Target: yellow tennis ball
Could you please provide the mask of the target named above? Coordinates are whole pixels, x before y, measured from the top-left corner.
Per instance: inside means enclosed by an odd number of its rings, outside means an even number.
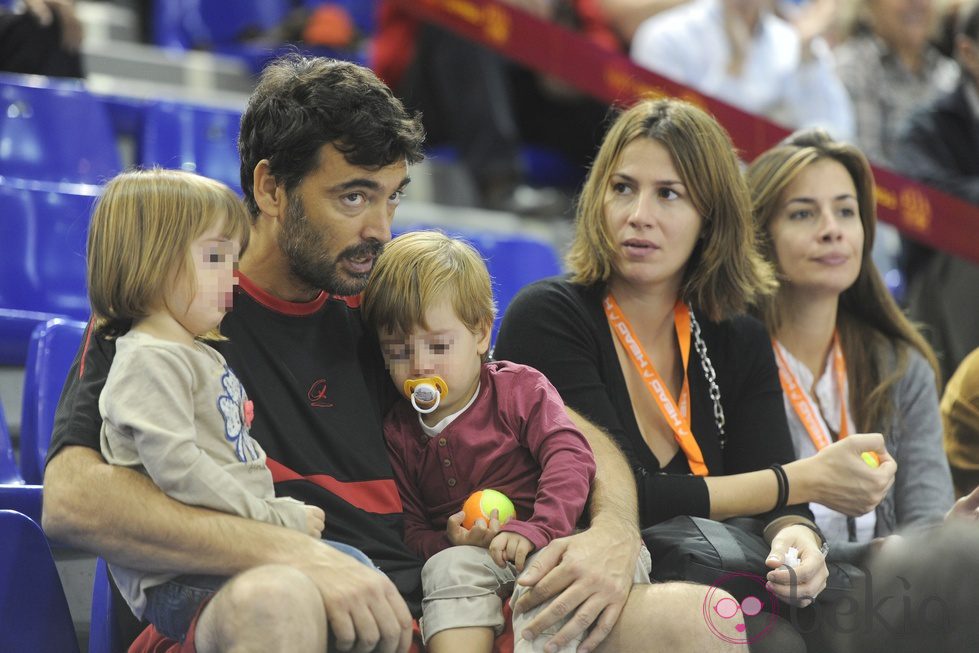
[[[489,524],[491,512],[497,510],[499,523],[502,525],[515,516],[515,509],[513,503],[503,493],[490,489],[473,492],[465,502],[463,508],[465,515],[462,526],[470,530],[478,519],[482,519]]]
[[[866,451],[861,453],[861,457],[868,466],[875,469],[879,467],[880,463],[879,457],[877,453],[872,451]]]

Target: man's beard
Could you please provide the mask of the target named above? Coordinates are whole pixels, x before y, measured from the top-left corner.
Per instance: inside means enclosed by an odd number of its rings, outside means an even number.
[[[288,194],[288,205],[285,221],[279,235],[278,241],[289,262],[290,273],[295,277],[312,288],[320,289],[331,294],[350,296],[362,292],[368,280],[369,273],[358,274],[342,270],[340,265],[343,260],[363,259],[368,256],[377,257],[383,248],[383,244],[375,238],[345,249],[334,258],[329,257],[329,236],[310,226],[302,200],[298,192]]]

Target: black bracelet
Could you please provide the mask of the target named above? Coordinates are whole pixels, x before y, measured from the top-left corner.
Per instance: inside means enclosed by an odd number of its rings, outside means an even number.
[[[786,473],[780,464],[776,463],[769,467],[775,474],[777,480],[778,486],[777,502],[773,510],[779,510],[783,508],[787,505],[789,496],[789,483]]]
[[[829,545],[824,535],[818,527],[818,526],[808,520],[803,521],[798,521],[788,525],[793,526],[798,525],[803,526],[811,530],[819,537],[821,542],[820,551],[825,558],[829,551]]]

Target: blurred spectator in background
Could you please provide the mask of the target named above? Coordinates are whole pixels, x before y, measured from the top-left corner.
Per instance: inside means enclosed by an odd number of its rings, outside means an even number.
[[[970,494],[979,484],[979,348],[967,356],[947,384],[941,403],[941,412],[944,425],[944,446],[950,465],[957,498]]]
[[[956,28],[959,12],[966,0],[941,0],[939,7],[936,31],[932,40],[934,46],[945,56],[949,58],[955,58],[955,48]]]
[[[955,521],[937,529],[916,535],[893,546],[885,546],[870,567],[864,591],[853,592],[859,602],[859,609],[836,614],[839,632],[849,635],[842,653],[921,653],[925,651],[939,651],[943,653],[974,653],[979,636],[979,621],[975,617],[975,607],[979,601],[979,529],[974,522]]]
[[[84,77],[79,50],[83,35],[82,25],[75,13],[73,0],[25,0],[26,11],[16,14],[0,6],[0,70],[10,72],[65,77]]]
[[[927,104],[940,95],[952,91],[958,79],[958,69],[954,61],[943,56],[929,41],[937,20],[934,0],[858,0],[861,6],[859,15],[848,38],[835,49],[837,71],[852,100],[856,125],[856,143],[872,161],[892,166],[899,131],[915,108]]]
[[[654,15],[682,4],[688,0],[599,0],[600,7],[610,27],[616,32],[623,43],[630,44],[640,24],[648,18]]]
[[[979,0],[972,0],[960,11],[956,39],[956,54],[962,73],[955,90],[941,96],[912,116],[905,132],[900,138],[894,162],[906,174],[979,206],[979,40]],[[979,346],[979,265],[908,241],[905,254],[910,317],[926,324],[926,333],[939,356],[946,381],[968,353]],[[974,239],[976,234],[962,235]]]
[[[854,129],[852,108],[845,90],[836,74],[832,53],[821,35],[831,25],[835,12],[835,0],[814,0],[803,9],[791,25],[772,12],[772,0],[694,0],[648,19],[639,26],[631,45],[631,56],[638,64],[748,112],[761,115],[791,127],[821,126],[838,139],[851,139]]]
[[[378,31],[375,38],[372,66],[411,110],[421,110],[429,145],[453,144],[458,148],[462,162],[474,179],[483,207],[524,213],[547,213],[562,203],[552,189],[532,189],[526,183],[526,171],[520,157],[520,144],[528,143],[553,147],[581,172],[581,179],[603,135],[607,106],[582,95],[548,77],[514,66],[491,50],[434,25],[423,24],[394,3],[381,2]],[[506,0],[513,5],[542,18],[557,21],[607,49],[620,49],[619,43],[598,12],[597,0]]]
[[[952,90],[958,80],[958,68],[954,61],[943,56],[929,41],[938,19],[934,0],[858,0],[858,14],[848,37],[835,49],[838,73],[852,100],[856,122],[856,143],[873,162],[893,167],[898,134],[913,110]],[[880,223],[872,257],[883,275],[897,270],[901,247],[900,237],[894,227]]]

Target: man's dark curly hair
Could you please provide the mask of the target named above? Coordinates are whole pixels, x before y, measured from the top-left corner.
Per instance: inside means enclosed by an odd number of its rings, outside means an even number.
[[[265,69],[242,117],[238,144],[241,162],[241,182],[246,204],[253,219],[260,213],[253,192],[254,170],[259,161],[268,158],[271,175],[289,191],[293,190],[305,176],[319,165],[319,150],[325,144],[332,143],[350,164],[372,169],[389,165],[402,159],[413,164],[421,160],[424,135],[419,116],[411,116],[386,85],[367,68],[348,62],[290,54],[274,61]]]

